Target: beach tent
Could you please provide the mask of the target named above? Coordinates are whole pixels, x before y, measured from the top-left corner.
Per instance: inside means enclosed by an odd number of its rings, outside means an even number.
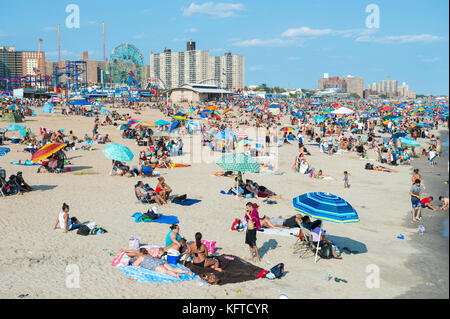
[[[312,218],[318,219],[335,223],[354,223],[359,222],[359,218],[354,208],[345,200],[333,194],[321,192],[314,192],[310,193],[306,193],[297,197],[293,198],[293,205],[295,209],[302,214],[310,216]],[[316,252],[315,262],[317,262],[317,254],[320,247],[320,240]],[[322,226],[319,233],[319,240],[321,236]]]
[[[403,145],[410,146],[420,146],[420,142],[419,144],[417,141],[410,137],[401,137],[400,140]]]
[[[54,105],[51,103],[46,103],[46,105],[45,103],[41,109],[41,113],[54,113]]]
[[[17,113],[13,112],[12,112],[4,115],[2,119],[3,122],[7,122],[14,123],[23,122],[22,118]]]
[[[26,127],[21,125],[15,124],[11,124],[7,126],[6,130],[9,131],[20,131],[26,129]]]
[[[179,121],[176,121],[172,122],[169,132],[170,133],[176,128],[179,126],[180,122]]]
[[[354,112],[354,111],[346,107],[341,107],[331,112],[333,114],[346,115],[355,113]]]

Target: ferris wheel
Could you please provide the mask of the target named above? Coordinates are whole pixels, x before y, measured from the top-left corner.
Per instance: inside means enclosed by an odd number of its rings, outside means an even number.
[[[143,55],[141,53],[134,45],[128,44],[122,44],[114,49],[107,67],[107,82],[114,84],[118,84],[138,86],[145,80],[145,67]]]

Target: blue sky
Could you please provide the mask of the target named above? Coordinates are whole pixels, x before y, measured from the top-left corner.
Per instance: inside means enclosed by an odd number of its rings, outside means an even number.
[[[326,72],[331,75],[345,76],[349,74],[364,77],[364,86],[388,77],[408,84],[410,88],[418,93],[448,94],[449,64],[448,1],[440,0],[419,1],[393,0],[377,1],[373,0],[319,1],[291,0],[268,1],[264,0],[209,1],[197,0],[123,1],[83,0],[59,1],[42,0],[36,1],[7,2],[0,4],[0,45],[13,45],[18,50],[37,50],[39,37],[44,39],[42,48],[50,59],[57,61],[57,24],[61,24],[61,50],[63,59],[79,58],[82,51],[89,51],[91,58],[102,60],[102,20],[106,26],[106,53],[108,58],[115,46],[128,42],[139,48],[148,64],[150,51],[161,52],[165,47],[177,51],[185,50],[185,42],[191,39],[197,42],[197,49],[210,50],[212,55],[222,55],[226,51],[246,56],[246,85],[266,83],[291,88],[318,88],[318,78]],[[68,15],[65,11],[67,4],[76,4],[80,9],[80,28],[66,28],[65,22]],[[377,4],[380,13],[379,28],[366,28],[366,18],[371,14],[365,11],[368,4]]]

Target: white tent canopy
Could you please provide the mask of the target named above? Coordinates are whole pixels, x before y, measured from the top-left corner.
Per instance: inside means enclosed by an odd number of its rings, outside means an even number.
[[[343,115],[349,114],[353,114],[354,112],[354,111],[346,107],[341,107],[331,112],[333,114],[345,114]]]

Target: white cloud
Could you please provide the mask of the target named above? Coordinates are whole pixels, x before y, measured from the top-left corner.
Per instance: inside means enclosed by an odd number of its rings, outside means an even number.
[[[328,35],[333,33],[333,29],[312,29],[308,27],[299,27],[301,28],[292,29],[294,28],[288,29],[281,34],[282,37],[288,37],[307,36],[315,36]]]
[[[440,58],[438,57],[433,57],[431,58],[422,58],[421,57],[420,62],[428,63],[431,63],[440,61]]]
[[[251,71],[259,71],[264,69],[264,66],[262,65],[255,65],[257,66],[252,66],[248,69]]]
[[[364,42],[383,43],[387,44],[388,43],[398,43],[402,44],[407,43],[431,43],[441,41],[445,38],[437,36],[426,34],[420,34],[418,35],[408,35],[392,36],[376,37],[365,35],[356,38],[355,42]]]
[[[196,28],[190,28],[186,30],[185,31],[185,32],[190,33],[194,33],[198,31],[198,29]]]
[[[233,16],[237,11],[244,11],[244,4],[218,3],[216,4],[212,2],[208,2],[199,5],[194,2],[187,8],[182,8],[183,14],[185,16],[191,16],[195,14],[204,14],[214,16],[220,18],[224,18]]]
[[[279,39],[278,38],[272,39],[268,39],[264,40],[257,38],[253,38],[255,39],[239,41],[232,44],[235,46],[246,47],[262,46],[273,47],[279,47],[286,46],[292,43],[292,41],[291,40]]]
[[[137,40],[141,39],[148,38],[148,35],[143,32],[140,33],[136,35],[133,35],[132,38]]]
[[[48,27],[45,27],[41,30],[46,31],[57,31],[57,27],[52,27],[46,26]]]

